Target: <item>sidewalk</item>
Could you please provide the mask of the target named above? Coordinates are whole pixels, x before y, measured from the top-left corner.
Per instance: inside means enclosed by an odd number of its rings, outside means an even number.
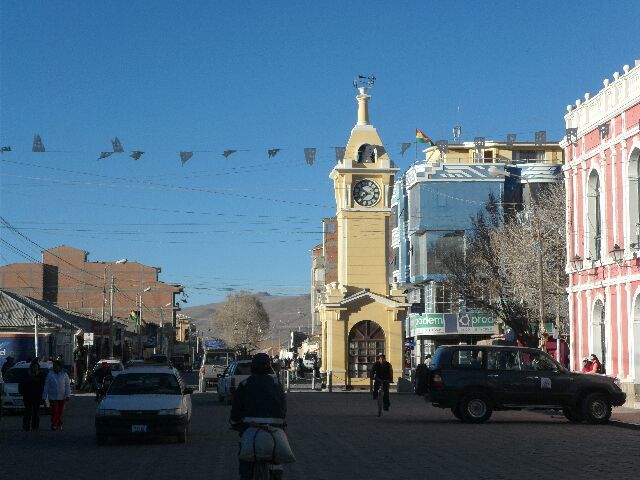
[[[627,407],[614,407],[610,422],[612,424],[620,427],[640,430],[640,409],[636,409]]]

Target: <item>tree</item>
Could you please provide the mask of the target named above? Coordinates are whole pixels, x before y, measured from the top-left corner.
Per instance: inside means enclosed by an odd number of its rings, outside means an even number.
[[[227,344],[238,348],[247,354],[254,350],[259,343],[263,339],[269,328],[269,317],[258,297],[250,292],[239,292],[229,294],[222,305],[216,311],[214,315],[214,323],[221,337]]]
[[[532,200],[530,207],[519,214],[512,213],[505,218],[500,203],[491,195],[484,210],[479,212],[472,220],[471,234],[467,243],[466,252],[451,255],[443,261],[449,274],[447,283],[468,308],[490,311],[503,320],[525,344],[533,346],[538,345],[539,321],[539,303],[541,288],[538,272],[540,254],[542,258],[542,278],[543,310],[545,321],[559,321],[566,324],[567,310],[565,291],[567,279],[564,269],[566,259],[565,198],[562,184],[551,184],[543,189],[537,197]]]

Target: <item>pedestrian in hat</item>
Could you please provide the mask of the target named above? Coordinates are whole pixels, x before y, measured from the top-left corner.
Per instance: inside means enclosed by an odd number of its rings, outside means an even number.
[[[63,363],[59,360],[53,361],[53,369],[48,374],[46,378],[42,399],[46,400],[48,399],[51,405],[51,430],[62,430],[64,408],[70,397],[70,381],[69,377],[63,368]]]

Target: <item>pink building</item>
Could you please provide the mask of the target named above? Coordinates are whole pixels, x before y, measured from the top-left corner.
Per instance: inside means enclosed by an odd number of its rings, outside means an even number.
[[[571,368],[578,370],[584,357],[595,354],[604,362],[606,373],[620,377],[628,396],[628,404],[640,401],[640,253],[640,63],[636,60],[634,69],[623,65],[622,73],[614,72],[612,80],[604,79],[604,88],[594,95],[585,94],[584,101],[576,100],[576,104],[568,106],[565,118],[567,135],[561,144],[565,150],[565,179],[567,199],[567,271],[570,276],[568,294],[571,328]]]

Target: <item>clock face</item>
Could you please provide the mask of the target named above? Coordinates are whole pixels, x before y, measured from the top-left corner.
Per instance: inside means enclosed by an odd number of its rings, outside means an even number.
[[[357,182],[353,189],[353,195],[354,199],[359,205],[369,207],[373,206],[378,203],[380,196],[380,189],[376,183],[370,180],[366,179]]]

